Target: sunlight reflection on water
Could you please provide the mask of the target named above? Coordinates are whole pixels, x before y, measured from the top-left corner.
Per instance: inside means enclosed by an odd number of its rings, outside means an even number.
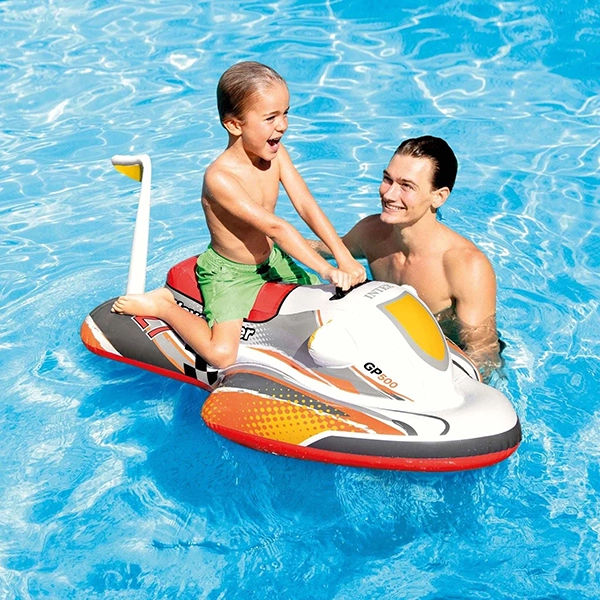
[[[267,598],[391,598],[487,597],[496,598],[593,598],[598,587],[599,498],[597,381],[600,377],[598,174],[600,156],[598,74],[598,10],[584,1],[547,7],[514,3],[380,2],[368,8],[359,0],[199,3],[170,0],[158,4],[54,3],[24,7],[10,0],[0,5],[4,41],[0,55],[0,217],[1,379],[6,389],[0,424],[5,443],[0,452],[0,595],[9,598]],[[216,117],[215,87],[222,70],[241,58],[266,61],[288,79],[292,100],[287,146],[306,182],[341,233],[378,208],[377,188],[381,172],[402,138],[428,133],[448,139],[461,164],[455,191],[443,210],[444,222],[473,239],[491,257],[499,282],[499,326],[508,344],[506,394],[515,402],[525,433],[519,453],[496,467],[476,472],[443,475],[376,472],[281,459],[236,446],[208,431],[198,415],[205,394],[181,384],[98,359],[83,349],[77,331],[87,311],[124,290],[137,190],[112,173],[112,154],[148,152],[154,169],[149,285],[161,285],[170,265],[205,248],[209,236],[197,203],[203,170],[225,145],[224,134]],[[294,211],[282,200],[278,211],[307,234]]]

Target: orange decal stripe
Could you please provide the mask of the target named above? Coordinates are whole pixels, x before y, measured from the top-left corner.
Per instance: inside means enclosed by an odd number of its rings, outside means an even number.
[[[96,339],[87,322],[85,320],[82,324],[80,332],[80,336],[84,344],[89,348],[102,349],[101,345],[99,343]]]
[[[337,422],[344,424],[344,428],[330,427],[333,431],[344,430],[351,423],[357,427],[356,431],[368,432],[369,430],[373,433],[393,435],[404,435],[404,433],[380,420],[357,410],[335,402],[328,398],[322,399],[311,394],[309,390],[303,389],[263,373],[259,373],[246,369],[237,369],[228,373],[245,373],[269,380],[287,388],[308,399],[307,404],[301,404],[290,399],[272,397],[267,399],[272,401],[276,407],[284,406],[300,410],[308,410],[313,419],[317,419],[321,422],[324,417],[331,423]],[[220,397],[225,393],[236,394],[244,393],[258,404],[266,397],[262,394],[242,391],[222,391],[217,389],[206,402],[216,395]],[[315,406],[311,406],[311,402],[321,405],[326,405],[343,414],[338,416],[326,413]],[[235,413],[238,409],[237,405],[231,412]],[[224,426],[231,427],[225,423],[220,423]]]
[[[315,435],[329,431],[369,434],[369,428],[364,421],[373,421],[377,428],[386,430],[376,432],[394,434],[400,436],[404,433],[389,427],[381,427],[383,424],[355,411],[347,411],[345,416],[325,413],[310,407],[266,397],[242,391],[216,391],[210,395],[202,408],[202,417],[210,427],[226,427],[244,434],[256,435],[262,438],[299,445]]]
[[[471,363],[472,363],[471,359],[469,357],[458,345],[448,338],[446,338],[449,347],[450,347],[465,358],[465,359]],[[477,368],[475,368],[476,373],[477,372],[479,382],[483,381],[481,375],[481,374]]]
[[[323,381],[323,377],[316,374],[309,370],[301,364],[293,360],[279,352],[271,349],[261,348],[253,348],[256,350],[263,353],[273,357],[290,366],[304,375],[311,378],[317,381]]]

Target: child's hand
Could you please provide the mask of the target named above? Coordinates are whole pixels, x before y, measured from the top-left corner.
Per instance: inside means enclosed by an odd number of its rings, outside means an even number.
[[[340,269],[335,268],[331,266],[331,267],[320,274],[322,278],[327,280],[336,286],[340,288],[345,291],[349,290],[354,284],[352,283],[353,279],[352,275],[349,273]]]
[[[338,266],[339,270],[343,271],[351,275],[351,287],[355,286],[365,281],[367,276],[365,268],[357,261],[351,257],[349,258],[338,262]]]

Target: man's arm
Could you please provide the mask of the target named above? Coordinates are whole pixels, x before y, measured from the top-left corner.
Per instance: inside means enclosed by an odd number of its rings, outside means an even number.
[[[314,250],[325,259],[330,259],[334,258],[334,257],[331,251],[326,245],[325,243],[320,240],[315,240],[309,239],[305,241],[307,241],[310,247]]]
[[[472,248],[461,248],[448,251],[444,257],[444,267],[450,287],[451,295],[456,305],[456,315],[465,323],[475,327],[491,315],[496,314],[496,277],[490,262],[482,252],[473,246]]]
[[[450,286],[451,295],[455,303],[457,317],[459,325],[459,336],[467,354],[484,373],[490,374],[493,369],[501,366],[500,350],[496,322],[496,277],[490,262],[481,251],[474,247],[466,249],[456,249],[448,252],[444,258],[444,266]]]
[[[370,216],[358,222],[347,234],[342,237],[342,241],[352,256],[356,259],[366,258],[361,242],[367,234],[368,225],[374,217]],[[332,252],[322,240],[307,240],[310,246],[318,253],[325,258],[329,259],[334,257]],[[373,215],[378,219],[379,215]]]
[[[344,244],[353,257],[357,259],[367,258],[364,250],[363,241],[370,238],[368,232],[371,224],[375,218],[377,223],[379,220],[379,215],[371,215],[358,222],[347,234],[343,236],[342,240]]]

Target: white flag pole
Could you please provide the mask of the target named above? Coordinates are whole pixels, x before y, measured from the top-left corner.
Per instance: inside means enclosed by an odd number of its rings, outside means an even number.
[[[134,232],[126,294],[139,294],[145,292],[145,284],[148,248],[150,211],[151,183],[152,172],[150,156],[145,154],[133,156],[114,155],[111,160],[117,170],[135,180],[141,182],[141,187]]]

